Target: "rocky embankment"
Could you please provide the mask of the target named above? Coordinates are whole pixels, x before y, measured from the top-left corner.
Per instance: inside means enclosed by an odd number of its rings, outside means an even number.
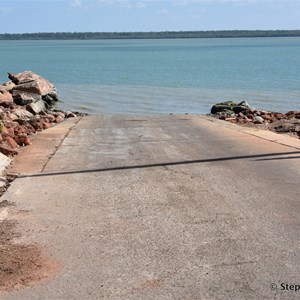
[[[30,144],[30,137],[37,132],[41,131],[63,121],[67,118],[79,116],[79,113],[65,112],[54,109],[56,103],[59,101],[57,91],[53,84],[44,78],[30,71],[25,71],[18,74],[8,74],[9,81],[0,86],[0,150],[4,155],[11,156],[16,154],[19,147],[25,146]]]
[[[231,101],[226,102],[218,103],[214,105],[211,109],[211,115],[216,118],[241,125],[266,129],[279,133],[287,133],[294,136],[300,138],[300,111],[290,111],[286,113],[281,113],[273,112],[251,108],[248,103],[244,101],[240,103],[235,103]]]

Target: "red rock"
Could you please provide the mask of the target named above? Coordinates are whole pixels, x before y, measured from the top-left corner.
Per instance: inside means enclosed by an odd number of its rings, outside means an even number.
[[[3,89],[9,92],[13,90],[11,89],[13,89],[15,85],[12,81],[9,81],[5,83],[1,86],[1,89]]]
[[[45,119],[42,123],[43,125],[43,129],[47,129],[51,127],[51,125],[48,120],[46,121]]]
[[[10,133],[6,127],[3,127],[1,133],[3,137],[10,136]]]
[[[48,114],[47,117],[50,122],[55,122],[56,119],[55,116],[54,116],[50,114]]]
[[[294,117],[296,114],[300,113],[299,111],[290,111],[286,113],[286,116],[291,117],[289,116]]]
[[[13,102],[13,98],[11,94],[8,91],[4,90],[0,90],[0,102],[6,102],[8,103]]]
[[[64,113],[59,111],[59,112],[56,113],[56,116],[62,116],[60,117],[65,118],[65,114]]]
[[[17,136],[14,139],[17,144],[21,146],[28,145],[30,144],[30,141],[27,135],[25,134],[21,134]]]
[[[56,123],[60,123],[64,121],[64,118],[62,116],[58,115],[57,117],[56,115],[55,121]]]
[[[4,144],[0,144],[0,152],[7,156],[12,156],[17,154],[18,153],[17,151],[12,149]]]
[[[26,133],[30,135],[31,134],[32,134],[36,133],[36,129],[31,125],[28,123],[25,125],[24,126],[26,129]]]
[[[267,121],[272,122],[274,121],[274,117],[270,116],[272,115],[266,114],[261,116],[263,117],[262,118]]]
[[[17,126],[14,128],[14,133],[16,136],[24,134],[28,134],[27,133],[26,127],[20,126],[21,125]]]
[[[18,105],[14,103],[10,103],[9,105],[9,109],[13,110],[14,109],[18,108]]]
[[[274,113],[274,117],[278,120],[280,120],[284,118],[284,114],[280,113],[276,113],[275,115]]]
[[[5,136],[4,139],[12,149],[14,149],[18,147],[18,145],[14,140],[13,138],[9,136]]]

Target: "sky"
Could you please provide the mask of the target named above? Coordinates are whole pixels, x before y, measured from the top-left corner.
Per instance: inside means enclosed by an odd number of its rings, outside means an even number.
[[[33,1],[21,0],[0,0],[0,33],[62,32],[118,32],[141,31],[164,31],[207,30],[253,30],[300,29],[300,0],[50,0],[37,0]]]

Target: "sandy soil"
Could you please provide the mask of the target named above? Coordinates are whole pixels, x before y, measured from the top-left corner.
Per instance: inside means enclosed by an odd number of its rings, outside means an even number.
[[[54,262],[46,258],[41,248],[35,245],[19,244],[14,242],[14,239],[20,237],[16,230],[17,222],[16,220],[5,219],[0,221],[0,291],[8,291],[30,285],[44,278],[50,277],[54,273],[57,268],[57,263]],[[0,212],[9,209],[13,209],[13,205],[5,200],[0,203]]]

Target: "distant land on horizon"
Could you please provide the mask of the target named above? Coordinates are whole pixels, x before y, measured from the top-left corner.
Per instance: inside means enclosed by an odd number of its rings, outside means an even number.
[[[217,31],[171,31],[149,32],[48,32],[26,33],[6,33],[0,34],[0,40],[85,40],[118,39],[163,39],[186,38],[234,38],[257,37],[300,37],[300,30],[221,30]]]

